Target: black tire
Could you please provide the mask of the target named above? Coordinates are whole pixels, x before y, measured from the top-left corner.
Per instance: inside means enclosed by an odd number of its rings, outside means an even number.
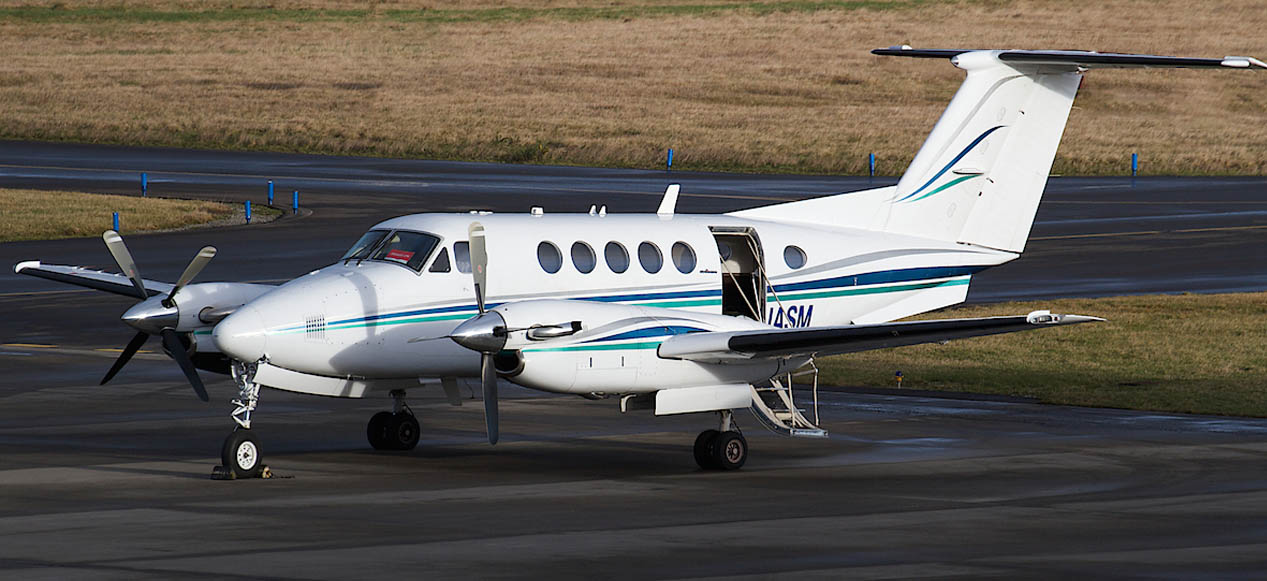
[[[715,461],[713,447],[721,433],[717,430],[711,429],[700,433],[695,442],[694,447],[694,457],[700,468],[707,470],[711,470],[720,468]]]
[[[367,425],[367,438],[372,447],[377,450],[387,450],[394,449],[390,444],[388,434],[388,430],[392,417],[390,412],[383,411],[377,413],[372,416]]]
[[[418,422],[412,414],[403,413],[392,415],[388,423],[387,434],[387,440],[392,449],[403,451],[411,450],[416,447],[420,437],[420,427]]]
[[[745,464],[748,453],[748,445],[745,438],[737,432],[729,431],[719,434],[712,448],[714,461],[717,467],[723,470],[737,470]]]
[[[222,450],[222,462],[224,467],[231,471],[236,478],[253,478],[258,476],[263,468],[262,455],[262,449],[257,440],[250,430],[244,429],[236,429],[225,440]]]

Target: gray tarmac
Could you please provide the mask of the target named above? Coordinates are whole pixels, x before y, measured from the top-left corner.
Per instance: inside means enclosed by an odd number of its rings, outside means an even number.
[[[906,391],[832,389],[821,394],[829,440],[793,440],[765,433],[745,413],[739,417],[754,450],[748,465],[738,473],[701,472],[694,466],[689,445],[711,418],[619,414],[617,404],[510,389],[502,413],[502,443],[484,443],[479,401],[452,408],[436,393],[410,393],[424,430],[418,449],[407,453],[372,452],[364,440],[364,422],[389,401],[324,399],[266,390],[256,420],[266,459],[279,479],[224,482],[207,478],[230,423],[231,382],[206,373],[212,404],[196,400],[174,364],[157,353],[143,353],[107,387],[95,385],[131,332],[116,320],[131,300],[12,275],[8,266],[20,260],[110,266],[99,238],[0,245],[0,486],[0,578],[380,578],[390,575],[432,578],[1012,578],[1079,577],[1260,578],[1267,572],[1267,420],[1044,406],[1018,398],[960,398]],[[198,280],[281,281],[325,264],[375,221],[401,213],[466,209],[580,211],[601,203],[616,211],[652,211],[669,180],[683,183],[682,211],[720,211],[892,183],[891,179],[738,175],[519,166],[0,142],[0,186],[135,193],[140,170],[150,174],[150,194],[262,202],[265,179],[275,179],[280,201],[299,188],[307,214],[267,224],[127,237],[145,276],[173,280],[200,246],[214,243],[221,252]],[[1266,289],[1267,181],[1260,178],[1056,178],[1051,181],[1024,258],[974,278],[971,298],[978,301],[1151,292],[1211,292]]]

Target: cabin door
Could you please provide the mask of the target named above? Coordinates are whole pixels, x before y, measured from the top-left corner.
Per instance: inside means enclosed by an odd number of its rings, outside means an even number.
[[[752,228],[735,228],[713,227],[712,230],[719,253],[722,296],[722,313],[726,315],[747,317],[759,321],[763,319],[765,305],[763,256],[759,240]]]

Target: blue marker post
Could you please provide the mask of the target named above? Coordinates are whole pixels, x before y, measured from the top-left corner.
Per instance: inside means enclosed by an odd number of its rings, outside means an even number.
[[[118,232],[120,228],[120,221],[118,212],[113,212],[113,227],[112,229],[116,232]]]
[[[1132,177],[1136,177],[1138,172],[1138,153],[1132,153],[1131,158],[1131,171]]]
[[[672,165],[673,161],[674,150],[671,148],[669,148],[667,154],[666,168],[666,172],[671,170]]]
[[[293,192],[292,199],[292,213],[297,214],[299,207],[299,191],[297,190]]]
[[[251,201],[246,199],[245,204],[245,219],[247,224],[250,224],[252,215],[251,208]]]
[[[274,202],[274,184],[272,180],[269,180],[268,183],[267,204],[271,206]]]
[[[148,182],[148,178],[147,173],[141,173],[141,193],[143,197],[147,197]]]
[[[869,174],[870,178],[875,176],[876,162],[876,157],[874,153],[869,153]]]

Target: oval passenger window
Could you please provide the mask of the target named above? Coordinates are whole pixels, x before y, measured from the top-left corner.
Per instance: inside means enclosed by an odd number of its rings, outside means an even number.
[[[574,265],[579,272],[584,273],[589,273],[594,270],[596,263],[596,258],[592,249],[588,244],[578,241],[573,244],[571,248],[571,255]]]
[[[615,273],[623,273],[629,268],[629,255],[625,248],[620,243],[612,241],[608,243],[605,248],[605,257],[608,267]]]
[[[784,251],[784,258],[787,265],[792,269],[798,269],[804,266],[807,260],[805,252],[800,248],[793,245],[788,245]]]
[[[638,252],[639,261],[646,272],[653,274],[659,272],[663,263],[663,257],[658,247],[654,244],[650,242],[644,242],[639,245]]]
[[[537,248],[538,259],[541,267],[548,273],[556,273],[560,270],[562,262],[562,257],[558,248],[553,243],[542,241]]]
[[[691,273],[694,269],[696,265],[696,256],[692,248],[685,243],[678,241],[672,247],[672,259],[674,264],[678,271],[687,274]]]
[[[730,259],[733,253],[732,249],[728,243],[718,240],[716,244],[717,244],[719,255],[722,261],[726,261]]]

